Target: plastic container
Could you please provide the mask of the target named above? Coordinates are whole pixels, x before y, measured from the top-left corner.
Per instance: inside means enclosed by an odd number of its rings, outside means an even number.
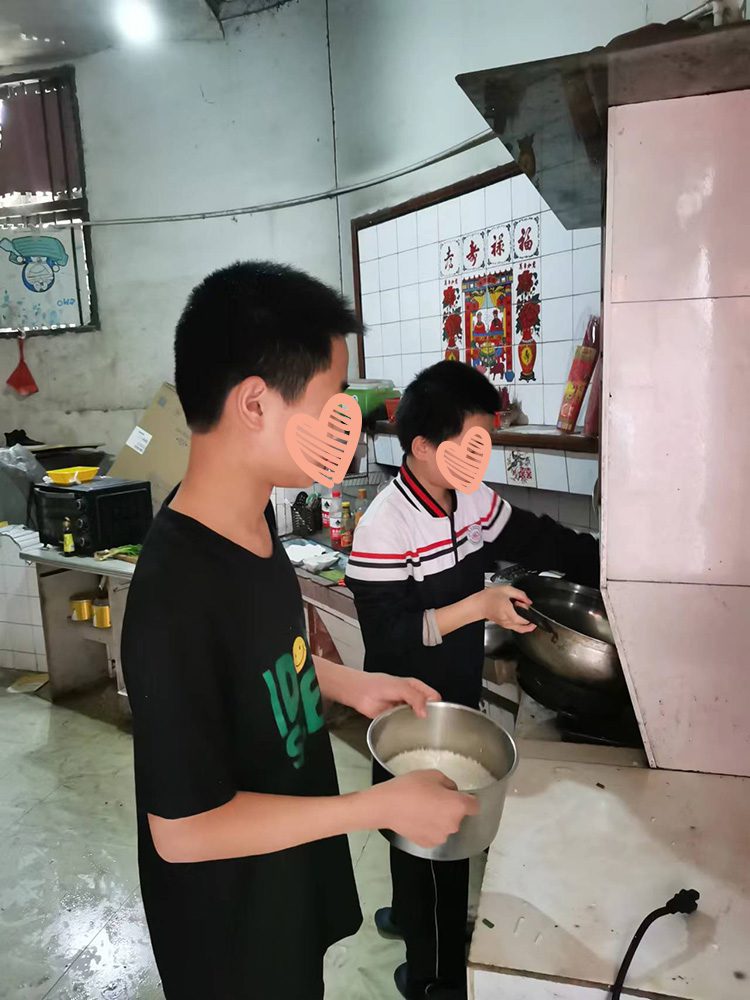
[[[341,492],[338,490],[333,490],[331,498],[331,503],[329,509],[329,527],[332,547],[337,550],[340,546],[342,519],[342,507]]]
[[[384,403],[388,397],[394,396],[394,386],[392,381],[383,379],[384,380],[360,380],[349,383],[345,392],[356,400],[362,412],[363,417],[366,417]]]
[[[315,488],[320,492],[321,498],[322,527],[325,529],[330,529],[330,510],[332,502],[332,495],[330,490],[322,486],[319,486]]]
[[[84,483],[93,480],[99,471],[99,467],[72,467],[64,469],[50,470],[45,474],[57,485],[69,485],[75,483]]]
[[[70,599],[70,615],[71,621],[78,622],[90,622],[93,616],[93,594],[74,594]]]
[[[395,398],[389,398],[385,400],[385,404],[388,421],[392,423],[395,422],[396,414],[400,401],[400,397]]]

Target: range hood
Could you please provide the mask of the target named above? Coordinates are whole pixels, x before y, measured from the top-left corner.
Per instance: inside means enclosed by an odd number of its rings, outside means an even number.
[[[750,22],[703,31],[689,22],[676,21],[661,25],[651,25],[615,39],[606,47],[562,57],[458,75],[458,83],[567,229],[594,227],[602,225],[604,168],[606,160],[608,111],[609,107],[750,88]]]

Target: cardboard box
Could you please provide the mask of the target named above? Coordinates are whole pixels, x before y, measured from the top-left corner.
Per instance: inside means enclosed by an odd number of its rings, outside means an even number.
[[[155,510],[161,506],[166,498],[183,477],[187,467],[190,435],[174,386],[164,383],[132,432],[108,473],[112,476],[135,480],[145,480],[150,481]]]

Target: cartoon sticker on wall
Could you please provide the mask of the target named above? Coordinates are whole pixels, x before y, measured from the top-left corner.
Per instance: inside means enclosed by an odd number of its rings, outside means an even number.
[[[69,256],[62,244],[57,238],[49,236],[23,236],[11,240],[4,238],[0,240],[0,249],[8,254],[9,262],[21,266],[20,276],[24,286],[31,292],[40,293],[46,292],[54,285],[57,272],[68,264]]]

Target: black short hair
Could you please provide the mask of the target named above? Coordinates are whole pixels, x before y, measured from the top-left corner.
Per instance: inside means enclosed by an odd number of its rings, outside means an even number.
[[[196,431],[209,431],[220,419],[228,392],[251,375],[260,376],[289,403],[298,398],[313,375],[330,365],[332,339],[361,331],[361,323],[339,293],[303,272],[274,262],[250,261],[234,263],[209,275],[192,292],[175,330],[175,386],[189,426]]]
[[[497,389],[482,373],[459,361],[442,361],[421,372],[405,390],[396,412],[396,429],[401,446],[406,455],[410,454],[414,439],[420,435],[436,446],[460,433],[467,416],[482,413],[493,414],[500,409],[500,397]]]

